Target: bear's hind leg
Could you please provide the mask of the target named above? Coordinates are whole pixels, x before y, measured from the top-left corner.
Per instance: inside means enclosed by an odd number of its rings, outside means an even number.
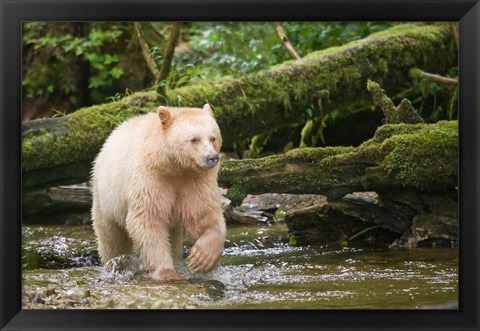
[[[94,205],[92,209],[93,226],[97,241],[98,249],[102,262],[105,262],[113,258],[124,254],[128,254],[132,252],[132,243],[126,231],[123,229],[112,219],[104,218]]]
[[[171,236],[167,219],[163,217],[158,217],[159,213],[149,213],[146,209],[142,212],[129,212],[126,222],[127,229],[132,238],[135,249],[139,254],[149,271],[150,275],[153,279],[162,281],[169,280],[180,280],[185,278],[183,276],[176,274],[173,261],[172,247],[170,242]]]
[[[172,248],[172,255],[174,259],[174,261],[178,261],[181,260],[183,253],[183,230],[181,225],[177,223],[177,224],[173,225],[170,231],[170,241]]]

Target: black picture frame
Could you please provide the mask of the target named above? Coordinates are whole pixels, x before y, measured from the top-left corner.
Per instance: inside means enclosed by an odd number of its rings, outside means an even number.
[[[306,330],[310,329],[387,330],[411,329],[420,330],[480,330],[479,306],[479,268],[480,238],[479,227],[480,115],[479,99],[480,47],[480,3],[472,0],[454,0],[392,1],[358,0],[319,1],[309,0],[138,0],[99,1],[87,0],[0,0],[1,46],[0,176],[1,203],[0,242],[0,326],[2,330],[98,330],[102,329],[123,330],[147,329],[152,330],[249,330]],[[209,310],[163,310],[21,310],[21,21],[156,21],[458,21],[460,42],[459,61],[459,147],[460,151],[459,208],[460,225],[459,266],[459,310]]]

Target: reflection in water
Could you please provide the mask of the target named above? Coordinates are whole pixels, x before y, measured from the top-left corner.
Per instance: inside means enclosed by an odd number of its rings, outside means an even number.
[[[62,269],[39,269],[25,270],[23,276],[23,308],[138,308],[142,309],[185,308],[250,308],[254,309],[271,308],[343,308],[366,309],[415,308],[427,305],[457,301],[458,291],[457,269],[458,265],[457,250],[451,249],[378,250],[349,248],[292,247],[287,244],[285,227],[277,225],[263,228],[240,227],[229,229],[225,252],[220,265],[210,273],[205,275],[191,274],[183,260],[176,269],[187,276],[187,280],[167,283],[158,283],[149,278],[140,260],[134,254],[116,258],[102,266],[87,266]],[[91,251],[95,246],[94,237],[90,227],[26,227],[24,233],[24,249],[42,251],[65,255]]]

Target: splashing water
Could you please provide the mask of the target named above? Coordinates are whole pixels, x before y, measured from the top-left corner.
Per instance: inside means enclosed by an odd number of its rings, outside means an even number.
[[[83,265],[65,265],[63,269],[32,268],[33,263],[23,273],[23,307],[27,309],[44,308],[68,309],[73,308],[187,309],[233,308],[256,309],[310,308],[321,309],[337,308],[370,309],[416,308],[435,304],[458,301],[458,258],[456,249],[445,249],[379,250],[350,248],[292,247],[288,245],[287,230],[284,226],[275,225],[267,227],[241,227],[229,228],[225,251],[220,264],[215,270],[207,274],[194,274],[189,271],[184,260],[176,266],[178,272],[187,276],[185,281],[160,283],[150,279],[140,259],[135,255],[122,255],[100,266],[94,255],[90,261],[86,252],[91,252],[95,246],[94,235],[89,227],[79,226],[49,227],[30,226],[24,228],[24,250],[42,251],[47,255],[61,254],[74,256],[81,253],[86,257]]]

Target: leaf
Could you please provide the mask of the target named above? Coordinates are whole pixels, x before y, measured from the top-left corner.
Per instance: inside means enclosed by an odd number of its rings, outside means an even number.
[[[108,65],[114,63],[118,62],[118,58],[117,55],[113,54],[106,54],[104,57],[104,64]]]
[[[335,111],[334,109],[331,113],[330,111],[330,116],[333,121],[340,115],[340,112],[337,108]]]
[[[121,77],[124,73],[122,69],[117,67],[110,69],[110,74],[113,78],[117,79]]]
[[[79,285],[85,285],[86,283],[85,279],[84,279],[80,277],[76,279],[76,284]]]
[[[297,246],[298,243],[296,237],[292,234],[291,236],[290,234],[289,241],[289,245],[292,246]]]

